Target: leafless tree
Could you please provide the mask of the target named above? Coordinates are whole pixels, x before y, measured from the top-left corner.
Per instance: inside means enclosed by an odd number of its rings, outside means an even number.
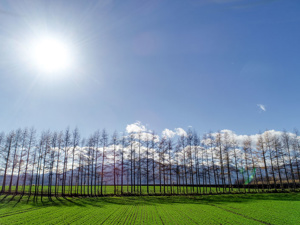
[[[15,135],[16,135],[14,131],[12,131],[7,135],[6,139],[6,143],[5,145],[3,155],[4,153],[5,166],[3,178],[2,188],[1,193],[3,193],[5,192],[6,182],[7,172],[9,165],[10,155],[13,144],[14,139]]]
[[[295,179],[293,166],[292,162],[291,151],[291,145],[292,145],[291,141],[292,141],[289,134],[284,130],[284,132],[282,134],[282,138],[283,146],[288,157],[288,163],[290,167],[290,173],[292,178],[293,186],[294,190],[296,188],[296,184]]]
[[[102,159],[101,176],[101,195],[103,195],[103,188],[104,176],[104,172],[105,158],[106,150],[108,142],[108,135],[105,129],[102,132],[101,138],[102,148],[103,149],[102,154]]]
[[[257,150],[260,151],[263,161],[264,164],[265,176],[267,180],[267,185],[269,191],[270,189],[270,184],[269,179],[268,168],[266,158],[267,158],[266,153],[265,144],[263,138],[264,137],[260,134],[258,137],[257,146]],[[263,181],[262,182],[263,184]]]

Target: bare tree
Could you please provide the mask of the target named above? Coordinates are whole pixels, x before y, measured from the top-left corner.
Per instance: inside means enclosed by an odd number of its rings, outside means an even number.
[[[103,190],[104,174],[104,169],[105,161],[105,157],[108,140],[108,136],[106,131],[105,128],[102,132],[101,141],[103,150],[102,155],[102,160],[101,177],[101,195],[103,195]]]
[[[169,170],[169,180],[170,190],[170,194],[172,194],[172,159],[173,155],[172,153],[173,147],[173,143],[171,139],[168,139],[167,142],[167,148],[169,159],[169,166],[168,164]]]
[[[300,164],[299,166],[300,160],[299,161],[300,155],[300,144],[298,131],[295,128],[294,133],[294,135],[292,143],[293,147],[294,156],[296,164],[297,170],[298,179],[298,183],[300,183]]]
[[[249,147],[248,151],[249,150],[251,162],[252,164],[252,168],[254,171],[254,181],[256,185],[256,189],[258,190],[258,185],[257,180],[256,169],[257,167],[255,162],[254,155],[252,147],[252,141],[250,137],[248,136],[247,138]]]
[[[44,186],[45,170],[46,170],[50,167],[47,167],[46,163],[48,163],[48,158],[47,158],[50,152],[51,144],[51,135],[50,131],[49,131],[45,133],[43,138],[43,142],[42,149],[43,147],[41,158],[42,156],[43,162],[42,180],[41,195],[41,199],[42,199],[44,192]]]
[[[191,190],[191,192],[194,192],[194,184],[193,167],[193,160],[192,149],[193,135],[192,131],[189,129],[187,133],[186,142],[187,140],[187,145],[186,149],[187,155],[187,160],[189,163],[189,177],[190,179],[189,184],[192,185]]]
[[[295,189],[296,188],[296,184],[295,179],[293,166],[291,158],[291,139],[289,135],[285,130],[282,135],[282,138],[283,146],[287,154],[288,158],[289,165],[290,167],[290,171],[293,183],[293,189]]]
[[[223,187],[223,194],[225,191],[226,186],[225,181],[224,167],[223,160],[223,155],[222,140],[222,136],[220,132],[218,132],[215,139],[216,147],[218,150],[218,154],[220,163],[221,175],[220,173],[221,178],[221,182]]]
[[[52,135],[51,140],[50,157],[50,164],[48,180],[48,196],[50,199],[52,192],[52,188],[53,176],[53,172],[55,160],[55,154],[57,146],[58,138],[58,133],[56,132],[55,131]]]
[[[117,146],[119,142],[117,134],[117,132],[115,131],[112,137],[113,153],[113,171],[114,187],[114,195],[116,195],[116,175],[117,169],[116,164],[117,150]]]
[[[270,189],[270,184],[269,179],[268,168],[266,160],[266,155],[265,144],[263,138],[264,137],[260,134],[258,137],[257,146],[258,151],[262,152],[261,153],[264,165],[266,180],[267,178],[267,185],[269,191]],[[263,184],[263,181],[262,182]]]
[[[68,160],[70,147],[71,141],[71,134],[69,129],[68,127],[65,131],[64,138],[64,147],[63,149],[64,153],[63,170],[62,187],[62,195],[64,196],[66,193],[67,178],[68,164]]]
[[[281,166],[280,161],[279,161],[281,157],[281,153],[282,145],[278,137],[274,136],[273,135],[273,140],[272,142],[273,148],[275,151],[275,157],[277,168],[278,173],[279,177],[280,187],[283,191],[284,188],[283,181],[282,182]]]
[[[249,164],[251,153],[250,155],[251,147],[251,139],[247,138],[243,141],[244,163],[245,161],[245,171],[247,174],[247,179],[246,184],[248,184],[250,180],[250,176],[249,171],[250,167]],[[245,188],[245,183],[243,183],[244,189],[244,191],[246,191]],[[248,192],[250,192],[250,189],[248,189]]]
[[[58,188],[59,190],[59,172],[60,174],[59,170],[60,158],[60,154],[63,144],[63,132],[59,132],[58,134],[57,141],[58,142],[57,151],[56,167],[55,178],[55,196],[57,196],[59,191]]]
[[[199,151],[200,139],[197,134],[195,130],[193,133],[193,141],[194,155],[195,169],[195,173],[197,189],[197,194],[199,194],[200,179],[199,174]],[[200,188],[200,192],[201,194],[201,190]]]
[[[96,154],[95,157],[94,172],[95,170],[94,183],[94,193],[97,195],[99,195],[99,178],[101,173],[99,172],[98,171],[99,167],[98,163],[98,159],[100,156],[99,151],[99,147],[101,144],[101,134],[99,130],[97,130],[94,135],[95,149]],[[98,187],[98,192],[96,189],[97,185]]]
[[[71,195],[73,192],[73,187],[74,171],[75,155],[76,148],[78,147],[80,139],[79,131],[78,128],[75,128],[72,135],[72,141],[71,139],[72,145],[72,160],[71,177]]]
[[[225,156],[227,171],[227,178],[229,185],[229,191],[232,191],[232,186],[231,175],[231,171],[230,164],[231,162],[229,154],[231,148],[230,135],[229,136],[228,132],[225,132],[223,136],[224,140],[224,145],[223,143],[224,148],[224,152]]]
[[[269,153],[269,158],[271,166],[271,171],[272,171],[271,173],[273,177],[273,181],[275,190],[277,189],[276,179],[275,176],[275,172],[273,162],[274,151],[272,147],[273,143],[272,145],[273,138],[269,132],[267,130],[264,134],[264,138],[267,152]]]
[[[13,178],[14,174],[14,170],[18,162],[17,157],[18,157],[17,152],[17,151],[19,147],[19,142],[21,138],[21,136],[22,130],[20,129],[19,128],[16,132],[14,143],[14,151],[13,155],[12,164],[11,177],[9,185],[9,193],[11,193]]]
[[[150,142],[150,136],[147,132],[146,137],[145,143],[146,151],[146,182],[147,190],[147,194],[149,194],[149,156],[150,152],[149,154]]]
[[[4,156],[6,152],[5,161],[5,166],[3,178],[2,188],[1,193],[3,193],[5,192],[6,182],[7,172],[9,165],[9,161],[11,150],[13,143],[14,138],[15,136],[15,132],[13,131],[9,133],[6,138],[6,144],[4,150]]]
[[[20,177],[20,173],[22,166],[23,160],[23,156],[25,156],[26,147],[27,143],[28,130],[26,129],[25,128],[22,132],[21,137],[21,142],[22,142],[20,151],[19,162],[18,164],[19,168],[17,178],[16,188],[15,192],[16,194],[18,193],[19,181]]]
[[[152,132],[151,146],[152,156],[152,175],[153,183],[154,193],[156,193],[156,184],[155,179],[156,181],[155,170],[155,161],[156,145],[156,136],[154,132]]]
[[[137,137],[138,135],[138,144],[137,142],[138,146],[138,170],[139,186],[139,191],[140,195],[142,192],[142,171],[141,158],[142,154],[141,156],[142,152],[141,154],[142,141],[141,138],[142,140],[142,135],[141,131],[139,131]]]
[[[184,173],[183,178],[185,181],[185,189],[186,193],[190,193],[188,191],[188,183],[187,179],[188,181],[187,172],[187,164],[186,147],[186,137],[183,135],[181,135],[180,138],[180,144],[183,154],[183,161]]]
[[[238,186],[238,190],[240,193],[240,186],[239,175],[239,171],[238,167],[239,161],[238,163],[239,158],[237,154],[237,152],[239,149],[238,150],[238,145],[236,139],[234,138],[233,137],[231,141],[232,141],[233,150],[234,162],[235,167],[236,179],[236,183]]]
[[[121,141],[122,148],[121,151],[121,194],[123,194],[123,190],[124,180],[123,182],[124,174],[124,160],[125,148],[127,144],[125,136],[123,134]],[[127,186],[128,188],[128,184],[127,182]],[[128,193],[128,190],[127,191]]]

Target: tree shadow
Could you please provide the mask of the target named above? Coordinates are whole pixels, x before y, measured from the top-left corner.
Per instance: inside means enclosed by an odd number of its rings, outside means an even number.
[[[12,207],[14,208],[20,201],[21,195],[19,199],[15,199],[17,195],[11,195],[7,194],[4,198],[2,198],[0,202],[1,204],[0,203],[0,208],[4,208],[8,206],[10,203],[14,203],[14,205]],[[16,201],[15,203],[13,202]]]
[[[76,197],[60,196],[40,198],[42,196],[29,196],[26,200],[22,194],[19,199],[14,195],[5,195],[0,201],[0,209],[11,204],[8,203],[14,203],[13,208],[20,204],[26,204],[31,205],[34,207],[46,207],[50,206],[61,207],[95,207],[102,208],[108,205],[141,205],[184,204],[217,204],[242,203],[247,203],[264,200],[281,201],[300,201],[300,193],[260,193],[258,194],[230,194],[214,195],[170,196],[139,196],[105,197]]]
[[[6,194],[0,201],[0,203],[4,201],[9,195],[10,194]]]
[[[244,203],[263,200],[282,201],[300,201],[300,193],[261,193],[259,194],[231,194],[213,195],[191,196],[149,196],[127,197],[108,197],[98,198],[98,201],[108,204],[127,205],[138,205],[140,204],[145,205],[168,204],[207,204],[212,203],[217,204],[240,203]]]
[[[20,204],[21,199],[22,201],[23,195],[21,195],[19,199],[17,201],[13,207],[16,207],[19,202]]]
[[[87,207],[83,204],[77,202],[79,201],[74,200],[76,201],[70,199],[70,198],[64,196],[62,197],[65,201],[69,201],[67,202],[72,203],[68,205],[71,206],[73,205],[71,204],[81,207]]]

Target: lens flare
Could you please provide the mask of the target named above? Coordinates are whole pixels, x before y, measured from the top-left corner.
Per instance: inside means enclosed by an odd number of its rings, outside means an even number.
[[[243,168],[242,169],[241,167],[240,172],[243,176],[245,181],[245,185],[250,184],[253,179],[256,173],[256,168],[252,168],[254,169],[252,171],[248,171],[247,173],[247,170]]]

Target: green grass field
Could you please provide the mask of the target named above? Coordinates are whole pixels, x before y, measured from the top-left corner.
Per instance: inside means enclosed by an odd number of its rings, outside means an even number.
[[[86,198],[55,198],[49,199],[45,196],[42,201],[40,196],[35,200],[32,196],[29,200],[27,196],[0,196],[0,224],[68,224],[72,223],[77,224],[286,224],[299,224],[300,218],[300,193],[282,193],[272,194],[238,194],[226,195],[186,196],[172,196],[168,197],[164,196],[120,197]]]

